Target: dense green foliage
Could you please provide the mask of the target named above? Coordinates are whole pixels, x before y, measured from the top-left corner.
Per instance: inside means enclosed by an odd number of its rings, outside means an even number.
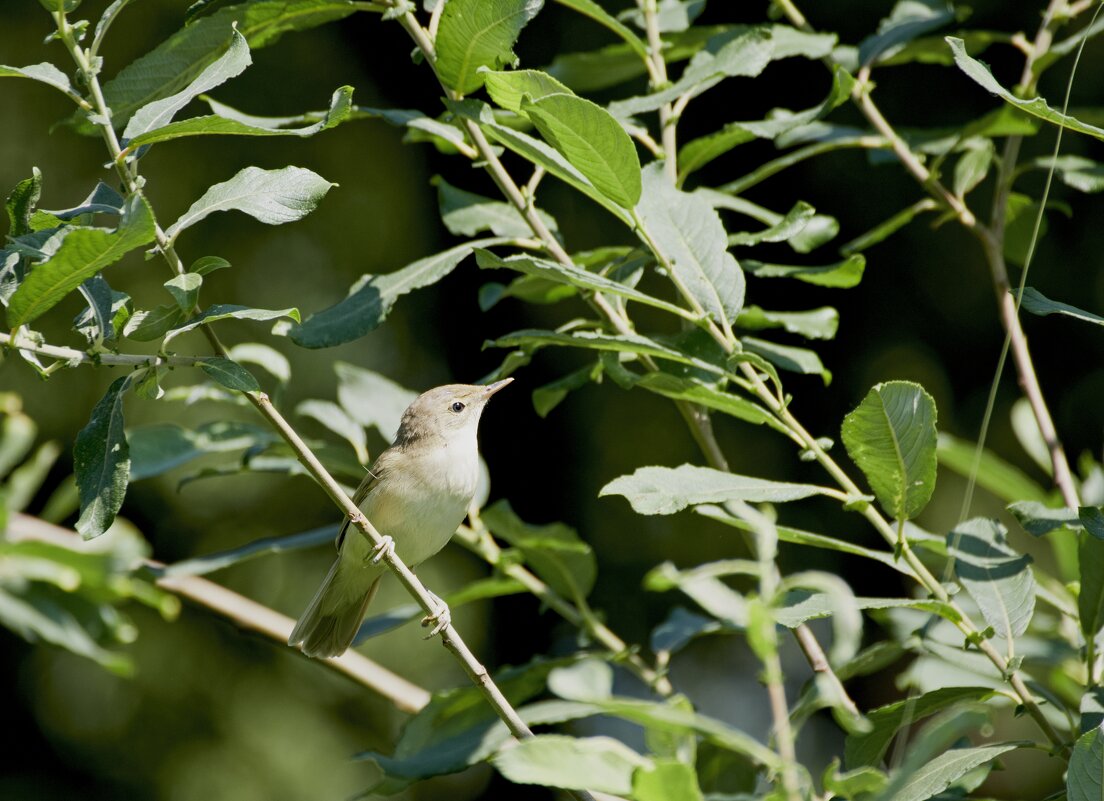
[[[498,363],[484,379],[521,378],[547,357],[560,373],[530,395],[542,419],[594,384],[626,403],[661,401],[650,418],[586,415],[584,434],[617,451],[620,474],[596,479],[582,490],[645,518],[616,532],[620,551],[654,552],[643,532],[724,531],[738,536],[665,554],[629,583],[603,595],[607,566],[586,534],[563,522],[535,525],[498,494],[493,471],[457,538],[484,570],[442,596],[455,611],[491,598],[535,596],[570,632],[511,652],[512,665],[481,654],[501,697],[452,674],[440,692],[363,683],[410,717],[392,732],[379,725],[358,753],[360,792],[410,793],[478,765],[497,774],[487,793],[608,793],[630,799],[844,799],[858,801],[1017,797],[989,774],[1025,754],[1047,755],[1030,793],[1070,801],[1102,800],[1101,633],[1104,629],[1104,467],[1087,455],[1071,470],[1054,426],[1018,314],[1070,316],[1079,336],[1094,336],[1102,317],[1009,279],[1009,264],[1028,270],[1046,220],[1052,176],[1077,193],[1104,190],[1101,163],[1058,151],[1020,163],[1023,141],[1059,134],[1104,139],[1097,112],[1034,96],[1041,75],[1075,59],[1104,25],[1096,4],[1053,1],[1027,36],[965,26],[968,9],[937,0],[901,0],[855,44],[813,26],[790,0],[774,0],[757,19],[736,23],[701,0],[644,0],[620,10],[587,0],[557,0],[557,12],[606,43],[584,52],[552,53],[544,70],[517,57],[547,10],[541,0],[254,0],[200,0],[127,66],[111,68],[114,26],[140,6],[120,0],[94,12],[77,0],[41,0],[54,63],[0,67],[0,75],[52,87],[77,106],[55,137],[96,144],[107,170],[74,208],[45,210],[54,169],[26,167],[7,199],[8,239],[0,253],[3,371],[44,378],[36,397],[69,407],[61,382],[73,372],[111,374],[70,438],[72,477],[50,475],[61,448],[36,441],[36,416],[14,391],[0,395],[0,622],[26,639],[68,650],[122,676],[133,672],[126,604],[135,599],[174,620],[180,595],[278,639],[270,610],[186,577],[242,569],[331,540],[333,526],[208,549],[157,542],[185,559],[162,565],[128,518],[133,484],[154,478],[203,500],[211,519],[250,520],[231,486],[260,486],[242,497],[262,505],[277,481],[307,474],[323,486],[354,487],[415,391],[363,365],[350,344],[393,327],[403,305],[462,270],[479,275],[480,326]],[[896,376],[862,389],[828,431],[810,431],[796,407],[838,391],[819,347],[839,333],[838,294],[865,297],[868,252],[934,212],[937,224],[969,231],[990,269],[1007,338],[999,363],[1026,391],[1010,420],[1036,478],[986,448],[993,394],[976,444],[941,431],[935,391]],[[287,153],[325,153],[327,137],[383,119],[411,146],[455,170],[432,179],[443,229],[457,239],[330,293],[317,249],[270,251],[275,279],[228,279],[234,226],[211,228],[221,212],[239,212],[268,227],[316,220],[358,175],[350,158],[328,161],[331,170],[235,163],[226,179],[180,190],[162,211],[155,165],[173,160],[177,139],[225,157],[227,137],[285,140]],[[441,102],[418,109],[359,106],[343,84],[321,111],[256,117],[213,98],[302,31],[361,24],[409,39],[414,57],[389,67]],[[840,151],[870,152],[864,170],[895,162],[916,182],[909,205],[841,245],[839,211],[813,207],[797,180],[780,188],[781,212],[748,198],[752,188]],[[966,80],[989,105],[953,127],[896,130],[881,111],[874,76],[899,66],[930,65],[941,81]],[[748,120],[737,102],[714,129],[683,134],[696,109],[753,83],[772,98],[770,112]],[[765,459],[739,458],[713,428],[732,422],[755,443],[770,437],[789,447],[787,481]],[[640,644],[618,634],[598,602],[612,598],[659,613]],[[644,441],[677,419],[684,464],[633,463]],[[357,645],[421,616],[421,603],[373,607]],[[943,477],[966,476],[961,514],[926,517]],[[771,83],[771,70],[794,59],[818,77],[816,102],[792,83]],[[999,48],[1020,53],[1021,81],[1002,83],[978,55]],[[739,641],[742,656],[717,668],[692,653],[704,638]],[[310,707],[331,691],[321,664],[292,667]],[[341,725],[318,714],[294,734],[342,749]],[[680,662],[720,673],[707,694],[685,691],[677,677]],[[333,797],[346,792],[314,770],[287,797]],[[777,151],[739,174],[729,172],[732,155],[757,144]],[[283,525],[300,531],[339,512],[291,509]],[[290,740],[262,745],[290,764],[307,751]],[[330,245],[374,222],[335,220]],[[528,453],[525,479],[548,484],[540,453]],[[293,69],[321,100],[307,57]],[[974,485],[986,492],[987,516],[972,516]],[[842,533],[837,520],[859,520],[871,536]],[[412,340],[430,327],[415,316],[402,319]],[[575,522],[575,512],[545,506],[542,517]],[[454,631],[444,643],[474,673]],[[235,782],[266,798],[267,779]],[[744,704],[760,709],[760,726],[744,721]],[[248,728],[264,700],[232,726]],[[143,631],[178,625],[143,618]],[[868,580],[875,567],[899,583]],[[1045,186],[1021,180],[1046,169]]]

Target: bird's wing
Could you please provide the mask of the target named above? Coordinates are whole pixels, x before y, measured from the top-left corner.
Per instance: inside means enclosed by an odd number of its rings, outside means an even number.
[[[369,469],[366,475],[358,487],[353,496],[352,501],[359,508],[371,491],[378,483],[382,474],[379,469],[378,465],[380,460],[377,460],[377,465],[372,466],[377,469]],[[350,523],[350,517],[346,516],[335,540],[335,545],[338,551],[340,552],[348,528]]]

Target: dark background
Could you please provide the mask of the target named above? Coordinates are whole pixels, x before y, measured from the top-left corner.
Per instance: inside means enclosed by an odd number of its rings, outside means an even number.
[[[357,687],[279,646],[190,608],[172,625],[137,607],[136,677],[120,679],[70,654],[32,645],[0,630],[0,676],[12,745],[0,752],[0,799],[312,799],[349,797],[366,784],[365,767],[348,759],[361,749],[389,750],[405,717]],[[208,278],[202,300],[315,311],[335,302],[361,273],[387,272],[457,242],[439,224],[431,176],[492,197],[495,188],[483,173],[426,145],[402,145],[402,132],[376,120],[347,124],[313,139],[193,138],[161,145],[143,163],[150,198],[162,222],[173,219],[208,187],[247,166],[303,165],[340,184],[305,221],[272,229],[240,214],[214,215],[180,238],[185,261],[216,253],[235,265]],[[625,640],[644,643],[675,600],[640,589],[641,575],[666,558],[684,566],[743,552],[730,532],[687,513],[673,518],[638,518],[621,498],[596,498],[604,483],[641,465],[703,462],[671,402],[642,392],[627,393],[609,382],[575,392],[545,420],[534,414],[528,393],[585,362],[583,354],[550,350],[539,354],[485,416],[480,442],[492,476],[492,499],[505,498],[529,522],[565,521],[595,547],[601,571],[591,602]],[[827,389],[816,377],[788,377],[794,412],[814,434],[838,438],[839,422],[876,381],[919,380],[938,402],[940,429],[968,438],[976,436],[1002,338],[988,272],[977,242],[953,222],[932,230],[930,215],[870,251],[863,284],[847,292],[792,282],[749,279],[748,300],[771,310],[837,306],[842,320],[836,341],[814,345],[835,377]],[[285,408],[307,397],[334,398],[334,359],[375,369],[414,389],[480,378],[497,366],[504,352],[481,348],[485,340],[522,327],[552,327],[586,310],[581,306],[534,307],[507,300],[484,315],[475,300],[486,277],[469,260],[441,283],[401,299],[384,326],[359,341],[328,351],[304,351],[248,322],[221,326],[226,341],[269,341],[292,359],[293,377]],[[213,94],[245,112],[279,116],[322,107],[335,87],[352,83],[360,105],[438,110],[440,93],[427,68],[410,66],[411,43],[397,25],[363,14],[255,50],[253,68]],[[173,475],[132,486],[123,513],[148,537],[157,558],[168,561],[333,522],[333,508],[306,478],[240,477],[196,482],[177,492]],[[783,213],[799,198],[840,219],[839,238],[805,258],[770,245],[755,255],[765,261],[828,263],[840,246],[921,197],[915,182],[897,165],[873,166],[862,152],[846,151],[806,162],[749,191],[749,199]],[[103,143],[52,125],[71,111],[65,97],[28,81],[1,81],[0,188],[7,190],[39,166],[45,175],[45,208],[74,206],[105,173]],[[1101,334],[1068,318],[1025,320],[1044,388],[1069,455],[1100,451]],[[1056,186],[1052,196],[1070,204],[1073,214],[1052,213],[1029,283],[1047,295],[1098,312],[1104,307],[1100,202]],[[732,79],[691,103],[679,132],[683,142],[732,120],[760,118],[773,107],[803,109],[822,101],[829,79],[820,63],[792,59],[771,65],[759,80]],[[761,735],[768,723],[765,699],[741,639],[699,641],[675,665],[674,682],[708,712]],[[954,68],[914,65],[879,70],[875,96],[887,118],[901,128],[961,125],[998,104]],[[456,625],[486,665],[501,666],[572,646],[573,632],[527,596],[460,609]],[[0,389],[20,392],[44,439],[58,439],[66,450],[113,375],[111,370],[71,370],[43,382],[16,358],[0,363]],[[332,555],[325,548],[241,565],[215,578],[250,597],[297,616]],[[818,467],[798,461],[790,442],[765,430],[718,418],[717,433],[734,471],[775,479],[823,481]],[[408,626],[367,643],[363,653],[432,690],[464,683],[458,665]],[[523,34],[518,50],[523,66],[539,67],[558,53],[591,49],[612,41],[603,29],[551,2]],[[186,3],[146,3],[125,10],[105,47],[107,77],[179,28]],[[70,72],[62,46],[40,44],[52,26],[37,3],[6,0],[0,6],[0,64],[24,65],[49,59]],[[557,217],[571,250],[632,240],[596,205],[548,179],[541,187],[542,205]],[[783,549],[782,568],[840,570],[862,596],[901,593],[896,574],[811,551]],[[874,30],[890,2],[807,4],[811,23],[853,45]],[[548,791],[509,787],[482,769],[420,785],[409,798],[548,798]],[[873,545],[877,535],[827,501],[781,509],[784,522]],[[163,302],[164,264],[132,255],[106,274],[146,307]],[[978,2],[964,26],[1034,34],[1042,4]],[[486,573],[483,565],[457,547],[424,566],[422,576],[440,595]],[[1045,482],[1013,438],[1008,413],[1018,391],[1009,372],[1001,387],[989,442],[995,451]],[[721,185],[775,156],[769,141],[743,145],[696,176],[702,185]],[[128,400],[128,424],[170,419],[198,424],[220,410]],[[942,470],[936,497],[920,523],[942,532],[956,521],[963,484]],[[1073,91],[1073,106],[1101,106],[1104,56],[1089,43]],[[1040,797],[1055,784],[1055,769],[1042,757],[1004,786],[1008,797]],[[802,742],[815,769],[840,748],[834,724],[816,719]],[[766,5],[713,1],[700,22],[762,21]],[[1009,47],[993,47],[984,56],[1006,87],[1017,81],[1023,58]],[[74,296],[41,322],[50,342],[74,342],[66,325],[80,305]],[[853,687],[862,706],[894,698],[891,676]],[[1068,76],[1069,58],[1043,77],[1042,94],[1058,102]],[[1099,142],[1068,135],[1062,152],[1102,156]],[[1050,152],[1055,131],[1048,129],[1025,145],[1025,158]],[[786,651],[793,698],[806,674],[799,655]],[[987,217],[991,181],[970,197],[972,208]],[[380,610],[405,599],[393,582],[376,602]],[[981,494],[974,511],[996,514],[1001,504]],[[77,15],[97,19],[105,3],[88,0]],[[1038,196],[1043,178],[1036,172],[1017,186]],[[831,119],[861,125],[857,112],[845,105]],[[52,485],[72,471],[66,455],[50,477]],[[179,339],[179,350],[203,350],[203,339]],[[626,677],[618,691],[642,692]],[[510,160],[520,181],[529,173]]]

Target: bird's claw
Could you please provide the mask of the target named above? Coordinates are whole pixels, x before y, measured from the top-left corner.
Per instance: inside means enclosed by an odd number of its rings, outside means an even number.
[[[394,540],[391,536],[385,535],[381,537],[381,542],[370,551],[367,558],[370,564],[374,565],[378,565],[385,556],[394,556],[395,552]]]
[[[447,627],[451,625],[451,613],[449,607],[438,596],[427,590],[431,598],[436,603],[436,609],[432,614],[428,615],[422,619],[421,624],[424,627],[432,625],[432,630],[422,639],[430,639],[438,634]]]

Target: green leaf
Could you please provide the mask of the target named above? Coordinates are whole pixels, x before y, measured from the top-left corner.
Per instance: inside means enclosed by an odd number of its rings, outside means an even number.
[[[240,343],[230,348],[228,352],[229,357],[238,362],[245,362],[255,364],[263,369],[275,378],[282,384],[286,384],[291,378],[291,367],[287,358],[282,354],[269,346],[258,343]]]
[[[123,133],[122,140],[124,145],[128,145],[130,140],[142,134],[159,129],[170,123],[173,117],[199,95],[216,87],[243,72],[252,62],[247,41],[235,28],[232,32],[229,46],[225,52],[207,66],[182,90],[165,98],[154,101],[136,110],[130,118]]]
[[[457,235],[470,237],[487,230],[499,237],[533,237],[533,232],[528,223],[521,214],[512,204],[494,200],[456,188],[439,176],[435,176],[430,182],[437,187],[439,207],[442,221],[450,232]],[[537,209],[538,215],[551,232],[559,230],[556,220],[544,212]]]
[[[641,174],[640,163],[632,140],[619,123],[601,107],[586,99],[567,94],[554,94],[530,101],[527,97],[521,100],[521,111],[530,118],[543,137],[599,191],[613,202],[626,209],[634,207],[641,197]]]
[[[189,314],[196,306],[200,289],[202,285],[202,275],[194,272],[189,272],[178,275],[163,284],[171,295],[182,313]]]
[[[1048,496],[1046,491],[1020,470],[986,449],[982,454],[976,476],[977,484],[1007,503],[1026,499],[1037,502],[1045,502]],[[963,476],[973,475],[976,445],[941,432],[938,436],[938,459],[945,466]]]
[[[979,145],[975,147],[969,147],[958,160],[955,165],[953,187],[955,195],[961,198],[978,186],[988,173],[994,159],[995,147],[991,139],[981,139]]]
[[[478,69],[485,66],[496,69],[513,64],[516,60],[513,48],[523,27],[536,16],[543,6],[543,0],[450,0],[443,11],[435,43],[437,51],[435,67],[438,75],[445,84],[461,94],[469,94],[483,85],[483,75]]]
[[[1009,505],[1008,510],[1028,533],[1036,537],[1041,537],[1053,531],[1065,528],[1080,528],[1081,524],[1077,510],[1065,508],[1052,508],[1036,501],[1019,501]]]
[[[255,167],[247,167],[227,181],[212,186],[176,221],[165,231],[170,240],[175,240],[179,233],[214,212],[236,210],[241,211],[266,224],[275,225],[294,221],[302,218],[315,209],[320,201],[334,185],[310,170],[297,167],[288,167],[276,170],[265,170]]]
[[[402,414],[418,394],[377,373],[343,362],[335,362],[335,369],[338,379],[338,399],[343,409],[362,426],[373,427],[389,442],[393,441],[398,430]]]
[[[674,760],[657,761],[652,769],[642,768],[637,769],[633,778],[632,797],[638,801],[668,801],[668,799],[681,799],[685,801],[702,801],[703,797],[694,769],[689,765]]]
[[[600,490],[599,497],[621,495],[628,499],[635,512],[646,515],[672,514],[692,505],[738,501],[762,503],[777,503],[797,500],[820,494],[831,494],[831,490],[814,485],[772,481],[728,473],[708,468],[686,464],[674,469],[656,466],[640,468],[630,475],[622,476],[610,482]]]
[[[457,102],[446,100],[446,104],[453,113],[477,122],[490,138],[548,172],[597,202],[621,220],[629,224],[629,217],[625,210],[599,190],[574,166],[555,149],[540,140],[495,121],[493,114],[488,106],[474,101]]]
[[[230,262],[220,257],[214,256],[205,256],[195,260],[189,268],[189,272],[204,276],[210,273],[221,269],[225,269],[231,266]]]
[[[800,112],[794,112],[784,109],[774,109],[767,119],[743,122],[732,122],[715,132],[691,141],[680,148],[678,155],[679,179],[680,184],[691,173],[702,168],[720,156],[738,146],[757,138],[776,139],[798,128],[813,123],[847,101],[854,86],[854,79],[846,70],[837,65],[833,70],[833,82],[826,99],[816,106]]]
[[[59,90],[68,96],[73,92],[68,76],[50,62],[45,62],[20,68],[0,65],[0,77],[22,77],[40,82]]]
[[[163,346],[167,346],[170,340],[181,334],[194,329],[199,326],[226,319],[236,319],[260,321],[268,321],[283,318],[289,318],[296,321],[300,319],[299,311],[294,308],[275,310],[257,309],[244,306],[229,304],[215,304],[187,322],[170,329],[164,339]]]
[[[887,798],[887,801],[925,801],[938,795],[972,770],[983,765],[987,764],[1003,754],[1024,746],[1024,743],[1009,743],[971,748],[955,748],[938,755],[930,761],[911,772],[905,780],[898,785],[895,792]]]
[[[412,291],[435,283],[451,273],[473,250],[473,246],[500,244],[502,240],[486,239],[457,246],[414,262],[394,272],[382,275],[365,275],[352,285],[346,298],[331,307],[313,314],[302,324],[291,328],[290,337],[298,346],[309,348],[333,347],[360,338],[380,325],[386,317],[398,298]]]
[[[599,362],[579,369],[533,390],[531,397],[534,409],[540,417],[544,418],[557,406],[562,402],[571,391],[579,389],[596,379],[601,373],[601,366]]]
[[[1078,737],[1070,757],[1066,780],[1067,801],[1100,801],[1104,796],[1104,773],[1101,767],[1104,763],[1104,729],[1098,726]]]
[[[516,113],[523,113],[522,104],[527,95],[530,100],[538,100],[550,94],[574,94],[571,89],[546,73],[538,70],[485,71],[483,73],[486,90],[495,103],[503,108]]]
[[[921,0],[921,2],[901,2],[895,5],[891,14],[880,22],[877,33],[866,38],[859,45],[858,59],[861,66],[869,65],[884,56],[890,56],[897,52],[906,44],[916,38],[939,28],[955,20],[955,12],[950,3],[933,0]]]
[[[924,198],[899,212],[853,240],[840,247],[840,254],[844,256],[850,256],[868,249],[886,239],[908,224],[920,214],[925,212],[937,210],[938,206],[932,198]]]
[[[1078,594],[1078,606],[1081,631],[1087,639],[1096,637],[1104,625],[1104,541],[1088,534],[1081,534],[1079,538],[1078,551],[1080,574],[1080,590]]]
[[[143,146],[185,137],[205,135],[262,136],[293,136],[302,138],[309,137],[334,127],[351,118],[353,86],[342,86],[333,93],[329,108],[324,112],[309,113],[295,117],[273,118],[259,117],[243,114],[210,98],[204,98],[215,113],[166,124],[153,130],[138,135],[128,141],[127,146],[132,150]],[[297,128],[287,127],[298,122],[305,122],[311,119],[316,121]]]
[[[9,222],[9,227],[8,237],[13,238],[34,232],[30,221],[41,196],[42,186],[43,181],[41,171],[36,167],[32,167],[32,177],[20,181],[8,196],[5,202],[5,209]]]
[[[562,523],[539,525],[528,524],[517,517],[507,501],[501,500],[483,511],[482,520],[492,532],[518,550],[535,573],[561,595],[583,603],[593,588],[597,573],[597,566],[594,554],[590,546],[581,540],[576,531]]]
[[[125,293],[114,291],[101,275],[96,275],[82,283],[79,289],[88,305],[74,320],[72,328],[85,336],[91,346],[113,343],[121,333],[131,314],[129,296]]]
[[[608,29],[624,40],[634,53],[643,61],[649,58],[647,47],[644,43],[633,31],[607,12],[597,3],[592,0],[557,0],[555,1],[586,16]]]
[[[978,605],[986,621],[1000,637],[1008,639],[1022,635],[1026,630],[1034,611],[1036,586],[1030,567],[1031,556],[1018,554],[1007,544],[1007,530],[997,521],[976,517],[959,525],[947,535],[948,553],[952,557],[957,578]]]
[[[581,289],[611,294],[651,306],[685,317],[687,313],[683,308],[651,296],[615,280],[573,265],[569,266],[547,260],[522,256],[512,257],[504,260],[487,250],[476,249],[477,264],[482,269],[510,269],[529,275],[577,287]]]
[[[1033,288],[1027,286],[1023,292],[1021,303],[1022,308],[1033,314],[1041,316],[1048,316],[1052,314],[1058,314],[1067,316],[1087,322],[1099,325],[1104,325],[1104,317],[1088,312],[1067,304],[1049,299]]]
[[[675,274],[689,292],[714,319],[725,326],[739,314],[744,303],[745,280],[737,262],[727,251],[727,235],[717,214],[704,197],[676,189],[665,174],[661,164],[651,164],[644,170],[643,195],[637,210],[645,231],[671,265]]]
[[[610,106],[610,113],[621,118],[644,112],[652,111],[683,96],[694,98],[728,77],[754,77],[760,74],[770,62],[775,51],[769,28],[734,26],[732,28],[711,38],[705,48],[695,54],[679,79],[672,85],[655,93],[614,102]]]
[[[381,109],[357,106],[354,111],[352,119],[369,118],[379,118],[393,126],[407,129],[407,134],[403,141],[431,141],[441,146],[459,148],[467,146],[466,135],[457,126],[434,119],[417,110],[401,109]]]
[[[506,779],[518,784],[534,784],[565,789],[590,790],[626,795],[632,791],[633,772],[638,768],[651,766],[651,762],[618,741],[608,737],[575,738],[563,735],[541,734],[520,741],[511,748],[500,750],[490,761]]]
[[[678,350],[638,334],[612,335],[582,331],[570,334],[534,329],[523,329],[484,344],[495,347],[566,346],[652,356],[684,364],[717,374],[724,372],[721,368]]]
[[[838,327],[839,313],[834,307],[822,307],[813,310],[797,312],[779,312],[765,310],[758,306],[753,305],[744,308],[734,322],[739,327],[750,330],[759,330],[777,328],[812,339],[834,339]]]
[[[796,266],[771,264],[745,259],[740,264],[744,271],[759,277],[769,278],[782,277],[793,278],[818,286],[834,288],[850,288],[860,284],[866,265],[865,257],[860,254],[853,254],[841,262],[822,266]]]
[[[1036,98],[1027,100],[1019,98],[999,84],[986,65],[974,59],[967,54],[963,40],[953,37],[946,37],[957,65],[965,74],[992,94],[996,95],[1008,103],[1031,115],[1073,131],[1104,140],[1104,129],[1091,125],[1051,108],[1043,98]]]
[[[1039,158],[1031,164],[1045,170],[1053,166],[1058,176],[1063,183],[1072,188],[1085,193],[1098,193],[1104,191],[1104,165],[1087,158],[1076,156],[1060,156],[1056,158]]]
[[[844,419],[841,432],[843,441],[848,453],[865,475],[881,505],[893,518],[901,520],[913,518],[926,506],[934,490],[936,475],[936,408],[931,396],[919,385],[901,380],[876,385],[853,412]]]
[[[145,342],[159,339],[184,319],[184,315],[176,303],[159,306],[149,311],[138,310],[133,313],[126,323],[123,329],[124,336],[135,341]]]
[[[205,424],[193,431],[172,423],[161,423],[135,427],[127,432],[131,455],[130,480],[135,481],[156,476],[187,463],[202,455],[231,452],[259,448],[273,442],[276,436],[264,427],[238,422],[225,421]]]
[[[747,351],[758,354],[781,369],[802,374],[820,375],[826,386],[831,383],[832,373],[824,367],[819,357],[814,351],[804,348],[782,345],[750,337],[744,337],[741,341]]]
[[[259,391],[260,387],[255,377],[245,368],[230,359],[221,357],[206,357],[199,362],[199,367],[210,377],[223,386],[232,390],[244,392]]]
[[[113,231],[107,229],[79,226],[71,226],[64,229],[66,233],[55,253],[45,261],[36,265],[11,297],[8,304],[8,325],[13,328],[29,323],[50,309],[86,280],[123,257],[128,252],[149,243],[154,239],[155,227],[153,213],[145,199],[140,195],[133,195],[127,201],[117,228]]]
[[[93,410],[88,423],[78,434],[74,444],[73,459],[80,500],[80,515],[75,528],[85,540],[91,539],[104,533],[112,524],[125,496],[130,470],[129,448],[124,430],[123,407],[123,395],[129,383],[129,377],[121,377],[113,382]]]
[[[187,86],[225,51],[232,34],[232,24],[254,50],[274,43],[286,32],[306,30],[348,16],[356,10],[356,4],[347,0],[255,0],[251,2],[224,7],[181,28],[152,50],[122,69],[103,89],[106,102],[112,111],[112,123],[117,128],[125,126],[137,109],[178,92]],[[93,133],[92,127],[82,119],[80,125],[82,132]]]
[[[637,377],[632,373],[628,373],[632,378],[632,386],[637,386],[671,399],[688,401],[754,424],[765,424],[782,432],[785,427],[766,409],[753,401],[699,380],[677,376],[662,371],[658,372],[649,371]]]
[[[781,220],[765,229],[754,233],[737,233],[729,235],[728,240],[729,246],[742,246],[755,245],[764,242],[778,242],[787,240],[800,233],[814,217],[815,209],[809,204],[799,201]]]
[[[363,426],[349,415],[347,411],[340,406],[329,401],[317,400],[305,400],[296,405],[296,414],[312,418],[351,444],[360,462],[366,465],[369,461],[366,436]]]

